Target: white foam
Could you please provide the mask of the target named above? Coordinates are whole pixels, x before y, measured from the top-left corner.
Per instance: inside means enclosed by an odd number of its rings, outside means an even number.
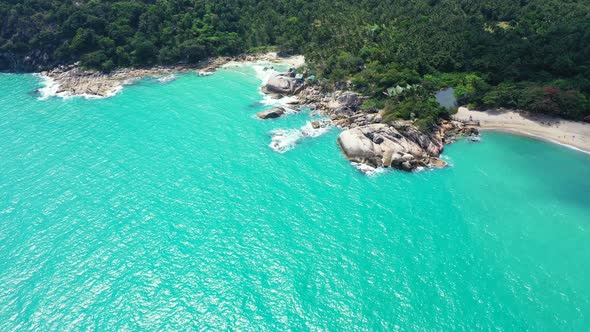
[[[38,91],[40,95],[39,100],[45,100],[49,98],[50,97],[56,96],[59,89],[59,83],[58,83],[52,78],[48,76],[40,74],[35,74],[42,80],[41,84],[42,82],[43,87],[39,89],[38,90]]]
[[[60,85],[57,81],[50,77],[42,74],[37,74],[37,76],[41,78],[43,87],[37,90],[40,95],[39,100],[46,100],[51,97],[59,97],[64,99],[68,99],[76,97],[81,97],[87,99],[99,99],[108,98],[113,96],[122,91],[123,87],[122,85],[118,85],[111,89],[107,94],[103,96],[88,94],[77,94],[75,95],[65,91],[58,93]],[[124,85],[131,84],[134,80],[129,80],[124,83]]]
[[[369,176],[373,176],[385,173],[388,171],[387,168],[381,167],[375,167],[362,163],[351,162],[352,165],[360,171],[365,174]]]
[[[284,153],[296,147],[297,144],[302,140],[306,138],[313,138],[318,137],[328,132],[331,128],[331,126],[326,126],[315,129],[310,122],[307,123],[299,129],[278,129],[271,131],[271,142],[269,145],[272,149],[280,153]]]
[[[298,98],[295,96],[288,96],[281,98],[275,98],[271,95],[267,95],[261,92],[260,93],[264,96],[260,102],[260,103],[266,106],[281,106],[285,108],[289,108],[288,106],[297,102]]]
[[[442,154],[438,158],[447,163],[447,167],[451,167],[454,166],[452,159],[449,156]]]
[[[251,67],[254,71],[256,76],[261,82],[259,92],[262,97],[260,103],[266,106],[282,106],[284,107],[297,101],[299,99],[295,96],[288,96],[280,98],[275,98],[275,95],[271,94],[265,94],[262,89],[267,83],[270,78],[284,72],[286,69],[287,64],[281,63],[275,63],[264,60],[258,60],[256,61],[231,61],[221,66],[221,68],[232,68]]]
[[[167,75],[157,78],[157,81],[161,83],[168,83],[173,81],[177,79],[178,77],[179,76],[172,74],[168,74],[170,75]]]
[[[259,91],[262,96],[260,103],[266,106],[282,106],[286,108],[285,106],[298,102],[298,98],[295,96],[287,96],[280,98],[275,98],[275,96],[271,94],[266,94],[261,90],[267,83],[270,78],[282,72],[276,70],[273,66],[277,65],[269,62],[259,61],[258,62],[249,64],[255,71],[257,78],[261,81],[261,85]]]
[[[274,76],[280,73],[280,72],[275,69],[273,64],[268,62],[262,62],[260,61],[256,63],[251,63],[250,66],[255,70],[256,76],[256,77],[262,81],[261,85],[266,85],[269,79]]]
[[[122,85],[118,85],[105,94],[107,95],[101,96],[97,95],[87,94],[72,95],[64,96],[65,99],[75,97],[81,97],[87,99],[102,99],[109,98],[114,96],[123,90],[123,86]],[[126,85],[132,83],[123,83]],[[58,96],[60,96],[59,93]]]
[[[297,142],[302,139],[301,131],[297,129],[278,129],[271,131],[272,136],[271,141],[269,145],[272,149],[280,153],[284,153],[292,149],[296,146]]]

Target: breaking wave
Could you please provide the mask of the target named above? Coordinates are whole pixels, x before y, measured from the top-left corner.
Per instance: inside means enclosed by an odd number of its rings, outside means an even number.
[[[294,148],[302,139],[318,137],[326,133],[331,129],[331,125],[325,125],[318,128],[314,128],[311,122],[308,121],[305,125],[298,129],[278,129],[271,131],[271,142],[269,145],[272,149],[280,153],[284,153]]]
[[[122,91],[123,87],[121,84],[116,86],[104,96],[100,96],[89,94],[72,94],[68,92],[59,92],[60,85],[57,81],[50,77],[42,74],[36,74],[41,80],[42,87],[37,90],[39,94],[39,100],[46,100],[51,97],[59,97],[64,99],[68,99],[76,97],[81,97],[87,99],[99,99],[108,98],[113,96]],[[131,84],[133,80],[129,80],[123,84]]]

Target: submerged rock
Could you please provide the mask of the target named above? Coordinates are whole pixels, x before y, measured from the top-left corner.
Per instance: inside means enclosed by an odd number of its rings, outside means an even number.
[[[276,118],[280,117],[286,113],[286,109],[282,107],[273,107],[271,109],[257,113],[257,117],[258,117],[262,119],[269,119]]]

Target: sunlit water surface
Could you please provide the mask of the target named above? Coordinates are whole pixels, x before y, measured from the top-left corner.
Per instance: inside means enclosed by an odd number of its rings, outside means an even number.
[[[293,149],[280,154],[269,147],[274,129],[300,129],[310,118],[307,112],[276,120],[260,121],[253,115],[262,109],[258,78],[249,67],[222,71],[207,78],[188,73],[167,84],[145,79],[112,98],[98,100],[50,98],[42,101],[33,91],[40,86],[40,79],[32,75],[0,74],[0,318],[0,330],[225,330],[413,330],[587,331],[590,327],[590,156],[555,145],[500,133],[485,133],[481,143],[458,142],[444,151],[451,168],[409,174],[395,171],[368,177],[360,173],[343,158],[336,143],[338,128],[318,137],[298,140]]]

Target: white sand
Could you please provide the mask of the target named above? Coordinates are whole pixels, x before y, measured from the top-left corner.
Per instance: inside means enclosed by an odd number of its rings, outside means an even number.
[[[242,59],[236,60],[232,60],[224,64],[222,67],[229,67],[247,65],[255,63],[264,63],[266,62],[271,63],[282,64],[297,68],[303,66],[305,62],[304,55],[296,55],[287,57],[283,57],[279,56],[276,52],[269,52],[267,53],[254,55],[252,56],[247,56]]]
[[[523,113],[511,110],[471,111],[464,107],[460,107],[455,117],[461,120],[469,120],[480,121],[481,128],[485,130],[493,130],[509,132],[538,138],[542,139],[577,149],[590,154],[590,123],[571,121],[543,115],[523,116]]]

